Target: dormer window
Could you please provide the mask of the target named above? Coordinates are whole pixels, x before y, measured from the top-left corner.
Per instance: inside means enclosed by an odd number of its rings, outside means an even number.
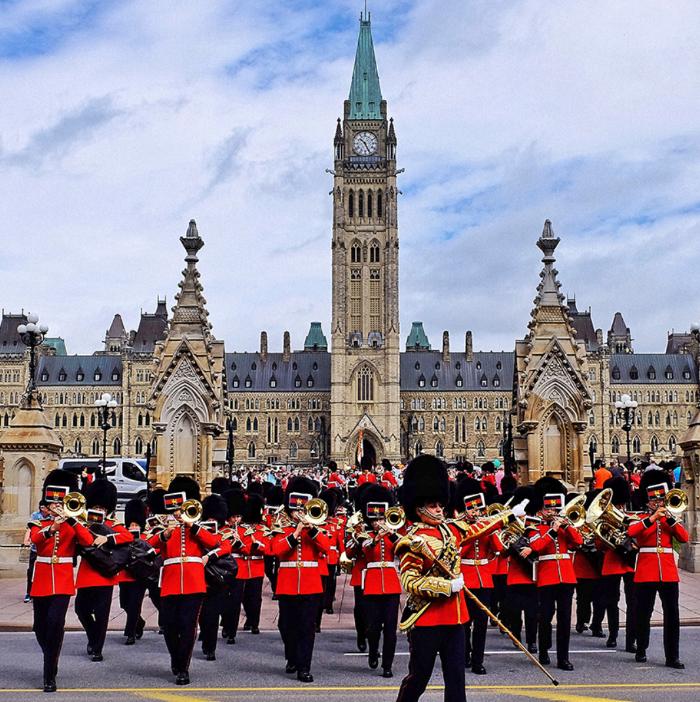
[[[689,380],[691,379],[691,373],[689,369],[687,368],[685,368],[683,372],[683,377],[684,379]]]
[[[293,362],[292,366],[292,370],[297,370],[298,366],[296,362]]]
[[[615,365],[612,370],[612,378],[615,380],[620,380],[621,374],[620,376],[620,371],[619,366]]]
[[[651,366],[650,366],[647,372],[647,378],[650,380],[655,380],[656,378],[656,374],[655,369]]]
[[[488,385],[488,381],[486,375],[482,375],[480,379],[480,383],[481,387],[487,387]]]
[[[425,387],[426,382],[425,378],[421,373],[421,375],[418,380],[418,387],[422,387],[421,388]]]
[[[480,370],[481,368],[481,362],[479,361],[477,361],[475,366],[477,370]]]
[[[636,366],[632,366],[629,373],[629,376],[631,380],[637,380],[639,376],[638,370]]]
[[[113,370],[112,375],[111,374],[112,381],[119,381],[120,378],[119,373],[117,370]]]
[[[430,383],[432,388],[433,387],[437,387],[438,385],[438,379],[436,375],[434,374],[432,377]]]
[[[231,370],[235,371],[237,368],[236,363],[234,362],[232,362],[231,366]]]
[[[300,376],[298,374],[295,378],[294,382],[294,386],[297,388],[300,388],[302,384],[302,381]]]
[[[66,381],[67,376],[66,373],[62,368],[59,372],[58,379],[61,383],[62,382]]]
[[[270,378],[269,384],[270,388],[276,388],[277,384],[277,381],[274,375]]]
[[[232,387],[234,388],[238,388],[240,384],[240,381],[238,376],[237,375],[233,377],[232,382]]]
[[[244,385],[246,388],[250,388],[252,385],[252,381],[250,375],[246,376],[244,383]]]
[[[41,375],[41,378],[42,382],[47,382],[49,379],[49,375],[47,371],[43,371]]]
[[[420,370],[420,363],[418,362],[416,362],[414,368],[415,366],[415,370]]]
[[[440,362],[436,362],[435,365],[435,369],[438,370],[440,369]]]
[[[458,370],[462,369],[461,368],[461,362],[459,361],[457,361],[456,365],[455,363],[455,368]]]
[[[669,366],[668,365],[665,371],[665,378],[668,380],[672,380],[674,377],[673,371],[671,367]]]
[[[256,371],[257,367],[256,363],[254,361],[251,365],[251,369],[252,371]]]
[[[457,376],[456,381],[456,387],[460,387],[459,388],[463,387],[463,379],[461,375],[461,374]]]
[[[502,369],[502,365],[501,361],[498,361],[496,364],[496,368],[497,370],[501,370]]]
[[[275,361],[272,365],[272,370],[275,371],[277,370],[277,365]]]
[[[101,381],[102,377],[102,374],[100,369],[96,369],[94,373],[94,381],[98,382]]]
[[[500,379],[498,375],[497,375],[493,377],[492,383],[493,387],[500,387]]]
[[[310,388],[314,386],[314,380],[312,376],[310,374],[307,379],[307,387],[309,387]]]
[[[318,370],[318,366],[317,362],[314,362],[312,366],[312,368],[314,371]]]

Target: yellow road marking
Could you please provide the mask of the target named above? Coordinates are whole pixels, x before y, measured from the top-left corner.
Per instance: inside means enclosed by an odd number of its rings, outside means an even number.
[[[543,690],[535,691],[531,691],[513,690],[503,691],[503,694],[514,696],[524,697],[542,700],[550,700],[554,702],[627,702],[627,701],[610,698],[596,697],[569,694],[564,691],[560,691],[558,687],[556,691],[547,691]]]
[[[159,700],[162,702],[215,702],[210,698],[194,697],[194,696],[173,692],[152,692],[138,692],[137,695],[151,700]]]

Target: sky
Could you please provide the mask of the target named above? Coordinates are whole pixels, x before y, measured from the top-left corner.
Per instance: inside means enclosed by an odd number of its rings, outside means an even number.
[[[349,90],[363,0],[206,0],[0,0],[0,182],[1,202],[0,305],[6,312],[35,311],[73,354],[97,351],[116,311],[133,330],[142,311],[153,312],[159,295],[173,304],[185,257],[179,240],[193,217],[205,242],[198,263],[214,333],[231,352],[258,349],[260,330],[268,330],[271,351],[281,350],[283,331],[290,330],[293,348],[301,348],[311,321],[320,321],[330,337],[330,276],[332,139]],[[692,0],[568,0],[562,3],[521,0],[369,0],[382,93],[396,127],[401,195],[399,203],[401,335],[407,336],[413,320],[422,320],[433,347],[440,348],[442,330],[450,330],[453,350],[463,347],[465,330],[473,330],[475,350],[510,350],[526,333],[541,264],[536,242],[548,217],[561,241],[556,253],[562,291],[592,311],[594,325],[607,331],[617,310],[623,313],[638,352],[664,351],[668,330],[685,331],[700,315],[697,281],[700,259],[700,4]]]

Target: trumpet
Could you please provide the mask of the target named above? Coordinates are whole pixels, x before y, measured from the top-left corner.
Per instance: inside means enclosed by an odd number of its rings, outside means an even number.
[[[678,488],[674,488],[667,493],[664,500],[664,506],[669,514],[677,520],[688,508],[688,498],[686,493],[682,490]]]
[[[385,528],[391,531],[398,531],[405,525],[406,519],[404,511],[400,506],[394,506],[387,509],[385,513]]]
[[[203,511],[202,503],[195,499],[186,500],[182,505],[180,519],[186,524],[192,525],[200,521]]]
[[[316,527],[323,525],[327,521],[328,515],[328,506],[326,502],[318,498],[313,498],[306,503],[304,507],[304,519],[307,524]]]

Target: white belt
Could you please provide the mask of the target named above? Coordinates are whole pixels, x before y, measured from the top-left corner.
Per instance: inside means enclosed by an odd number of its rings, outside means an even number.
[[[177,564],[192,563],[202,563],[203,559],[200,557],[189,556],[185,557],[180,557],[165,559],[163,563],[164,566]]]
[[[36,558],[36,562],[40,563],[59,564],[64,564],[73,563],[73,557],[42,557],[40,556]]]
[[[461,559],[461,564],[465,565],[476,566],[484,566],[490,563],[490,559]]]
[[[389,568],[397,570],[396,563],[392,562],[370,562],[365,565],[367,569],[385,568]]]
[[[570,553],[561,553],[557,554],[540,555],[538,558],[539,561],[558,560],[565,560],[570,559]]]
[[[310,568],[318,566],[318,561],[283,561],[279,563],[279,568],[296,568],[294,567],[303,568]]]
[[[659,553],[657,554],[667,553],[669,554],[673,553],[673,548],[657,547],[643,547],[639,549],[639,553]]]

